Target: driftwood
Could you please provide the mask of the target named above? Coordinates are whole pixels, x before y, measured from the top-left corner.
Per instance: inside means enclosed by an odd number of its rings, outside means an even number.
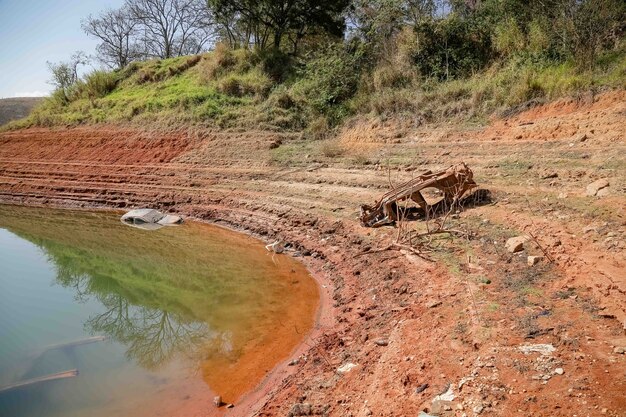
[[[78,370],[76,369],[66,371],[39,377],[25,380],[2,387],[0,387],[0,393],[19,388],[43,382],[69,378],[78,376]]]
[[[444,200],[452,203],[459,199],[464,193],[476,186],[471,169],[464,163],[460,163],[445,170],[434,173],[430,171],[423,172],[418,176],[396,187],[384,195],[372,206],[362,204],[360,218],[363,227],[378,227],[396,222],[398,218],[398,203],[405,200],[410,199],[423,208],[427,208],[428,204],[421,194],[421,190],[432,187],[438,189],[443,192]]]
[[[97,335],[99,336],[94,336],[82,339],[64,343],[50,345],[44,348],[44,352],[57,349],[62,349],[72,347],[99,342],[106,340],[106,336]]]

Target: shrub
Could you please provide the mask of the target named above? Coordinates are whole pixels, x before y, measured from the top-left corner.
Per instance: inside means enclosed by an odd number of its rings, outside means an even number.
[[[523,50],[525,46],[525,40],[524,35],[517,24],[516,20],[510,17],[497,24],[494,30],[493,43],[496,50],[505,56],[516,54]]]
[[[378,91],[389,88],[402,88],[409,84],[411,80],[410,74],[407,73],[406,69],[400,68],[398,66],[384,65],[386,66],[379,67],[375,69],[372,75],[372,81],[374,89]]]
[[[548,34],[544,29],[542,24],[539,20],[535,19],[529,24],[528,29],[528,45],[527,47],[530,53],[538,56],[546,53],[546,52],[550,46],[550,38]]]
[[[230,74],[218,81],[218,90],[225,94],[236,97],[250,96],[255,95],[261,97],[266,97],[270,90],[272,85],[271,80],[263,73],[259,70],[254,70],[244,74]]]
[[[322,116],[316,118],[309,124],[308,128],[308,132],[310,137],[315,140],[321,140],[326,138],[330,130],[330,127],[327,118]]]
[[[292,57],[289,55],[276,48],[272,48],[268,50],[257,50],[250,58],[252,63],[258,64],[263,71],[273,80],[276,82],[281,82],[285,80],[291,72],[292,66]]]
[[[330,158],[335,158],[344,155],[345,151],[336,140],[325,140],[320,146],[320,150],[323,156]]]
[[[118,81],[118,77],[116,73],[112,72],[107,72],[99,70],[96,70],[86,76],[83,81],[78,86],[79,96],[85,98],[92,100],[106,96],[116,88]]]
[[[347,109],[343,105],[346,101],[353,97],[356,91],[359,77],[359,62],[355,57],[341,48],[331,48],[308,61],[300,74],[301,78],[292,86],[291,91],[293,97],[311,110],[314,115],[326,115],[332,124],[336,123],[347,113]]]
[[[491,41],[488,28],[475,18],[462,19],[454,13],[446,18],[439,20],[422,22],[416,25],[417,37],[421,40],[415,54],[414,59],[415,64],[423,76],[436,78],[442,80],[467,76],[483,68],[489,61],[492,55],[491,50]]]
[[[212,52],[206,55],[202,61],[200,73],[205,82],[213,80],[229,71],[237,65],[237,58],[231,49],[226,44],[219,42]]]

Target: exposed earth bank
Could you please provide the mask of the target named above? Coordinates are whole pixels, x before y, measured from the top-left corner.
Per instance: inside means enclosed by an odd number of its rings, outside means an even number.
[[[404,120],[355,121],[326,143],[303,141],[295,135],[266,132],[154,132],[114,126],[22,130],[0,134],[0,203],[92,208],[153,207],[243,229],[270,242],[279,239],[290,244],[314,274],[325,280],[333,302],[320,326],[297,353],[297,362],[274,376],[247,400],[219,413],[243,415],[415,416],[424,409],[434,415],[619,416],[626,415],[626,212],[626,91],[616,91],[534,107],[483,127],[448,125],[426,126]],[[440,169],[463,160],[473,169],[476,182],[491,193],[491,199],[468,207],[448,222],[450,228],[466,231],[466,237],[437,236],[422,241],[423,258],[409,251],[385,250],[397,235],[395,228],[365,229],[356,220],[359,203],[371,203],[385,190],[423,169]],[[531,234],[536,240],[526,240],[522,252],[510,253],[504,245],[509,237]],[[530,267],[527,255],[544,257]],[[424,222],[414,221],[408,226],[424,230]],[[205,409],[196,415],[214,415],[216,409]]]

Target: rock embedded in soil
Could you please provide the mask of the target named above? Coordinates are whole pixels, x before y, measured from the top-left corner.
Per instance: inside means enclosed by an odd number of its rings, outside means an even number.
[[[540,262],[543,258],[542,256],[528,256],[527,261],[528,266],[533,266]]]
[[[345,373],[350,372],[353,368],[357,366],[356,364],[349,362],[341,366],[337,369],[337,372],[341,373]]]
[[[511,253],[516,253],[522,251],[524,247],[524,243],[528,240],[527,237],[523,236],[516,236],[518,237],[513,237],[508,239],[506,242],[505,246],[507,250]]]
[[[388,340],[384,338],[376,339],[374,343],[379,346],[387,346],[388,344]]]
[[[589,196],[597,196],[600,191],[608,187],[609,187],[610,183],[608,179],[607,178],[603,178],[598,180],[597,180],[590,184],[586,187],[586,194]],[[605,194],[608,192],[606,191],[601,194]]]
[[[418,394],[426,390],[429,386],[429,384],[427,383],[425,383],[420,385],[415,389],[415,393]]]

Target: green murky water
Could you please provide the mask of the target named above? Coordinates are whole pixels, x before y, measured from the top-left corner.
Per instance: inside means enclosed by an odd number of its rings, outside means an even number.
[[[257,240],[216,227],[193,223],[151,231],[136,229],[119,223],[119,214],[25,208],[0,205],[0,416],[79,416],[206,415],[215,393],[234,403],[245,391],[254,387],[276,363],[286,358],[313,325],[318,296],[317,287],[301,264],[284,255],[270,255]],[[78,370],[77,376],[6,389],[17,383],[71,370]],[[71,344],[89,339],[91,343]]]

